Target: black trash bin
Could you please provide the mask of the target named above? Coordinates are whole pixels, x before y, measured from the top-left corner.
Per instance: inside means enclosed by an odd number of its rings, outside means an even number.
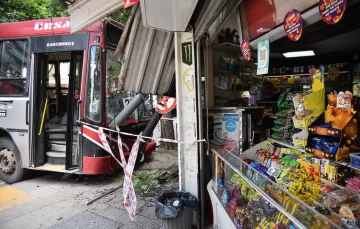
[[[197,211],[198,205],[197,198],[189,193],[185,192],[169,192],[161,195],[155,198],[155,211],[156,215],[161,221],[161,229],[191,229],[192,227],[193,215],[193,211]]]

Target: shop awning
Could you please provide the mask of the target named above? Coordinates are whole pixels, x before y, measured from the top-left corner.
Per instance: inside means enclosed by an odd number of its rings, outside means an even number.
[[[140,8],[138,8],[135,15],[125,44],[120,52],[124,54],[116,56],[122,64],[122,66],[119,77],[119,82],[118,87],[120,90],[161,95],[167,92],[172,82],[175,71],[175,50],[174,45],[173,32],[166,32],[146,27],[142,24]]]
[[[80,31],[86,27],[105,17],[113,12],[118,10],[124,6],[124,0],[108,0],[104,1],[94,0],[75,0],[74,3],[68,6],[68,11],[70,15],[70,25],[71,33],[75,33]]]

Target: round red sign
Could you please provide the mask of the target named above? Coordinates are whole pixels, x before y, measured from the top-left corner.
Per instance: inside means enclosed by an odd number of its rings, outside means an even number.
[[[345,11],[347,3],[347,0],[320,0],[319,3],[319,13],[325,23],[330,24],[335,24],[339,22],[343,15]]]
[[[174,98],[166,96],[162,96],[157,105],[155,109],[157,113],[164,114],[168,113],[175,108],[176,104],[176,98]]]
[[[293,41],[298,41],[300,38],[302,34],[303,26],[303,20],[301,14],[298,10],[294,9],[291,9],[286,15],[284,19],[284,29],[289,39],[290,39]]]

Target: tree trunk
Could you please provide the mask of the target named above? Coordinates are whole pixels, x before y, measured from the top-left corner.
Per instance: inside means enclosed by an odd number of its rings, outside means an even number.
[[[173,125],[173,121],[169,120],[160,120],[161,124],[161,138],[170,139],[175,139],[174,129]],[[173,150],[177,149],[177,144],[175,143],[165,142],[161,142],[160,147],[168,150]],[[165,118],[173,118],[171,112],[168,113],[162,116]]]

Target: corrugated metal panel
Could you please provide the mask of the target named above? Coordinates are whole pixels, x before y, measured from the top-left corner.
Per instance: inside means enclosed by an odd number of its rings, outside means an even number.
[[[161,31],[146,27],[145,28],[141,22],[141,14],[139,8],[136,13],[126,45],[124,54],[121,60],[122,66],[119,77],[119,83],[118,87],[120,90],[144,93],[158,94],[160,95],[166,93],[171,83],[175,71],[174,52],[174,41],[172,32]]]
[[[80,31],[84,28],[88,26],[105,17],[111,13],[116,11],[123,7],[123,0],[75,0],[74,4],[73,4],[68,7],[68,11],[70,15],[70,25],[71,33],[75,33]]]
[[[167,31],[174,31],[172,32],[181,31],[185,31],[189,23],[191,17],[193,13],[198,2],[198,0],[141,0],[141,5],[143,24],[148,27],[159,29]]]

